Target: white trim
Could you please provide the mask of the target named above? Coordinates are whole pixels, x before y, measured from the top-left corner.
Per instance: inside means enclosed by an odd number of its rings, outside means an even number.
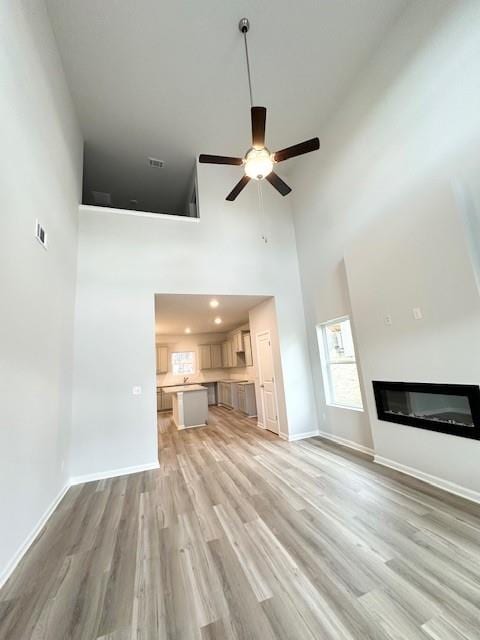
[[[360,444],[348,439],[340,437],[324,431],[320,431],[316,434],[321,437],[332,441],[338,444],[369,455],[374,456],[374,450],[370,448]]]
[[[282,438],[287,440],[290,442],[292,442],[300,440],[317,436],[319,436],[319,431],[317,430],[312,430],[314,431],[303,432],[296,434],[289,435],[287,436],[283,434],[279,434]]]
[[[0,589],[4,585],[16,568],[21,560],[32,544],[66,493],[71,485],[67,483],[60,491],[27,537],[21,545],[3,571],[0,576]]]
[[[104,213],[124,215],[139,217],[144,217],[165,220],[200,223],[200,217],[193,217],[182,215],[159,213],[141,211],[121,209],[108,207],[79,204],[79,212]]]
[[[257,429],[258,428],[264,430],[266,430],[266,427],[262,424],[264,423],[258,422],[256,424]]]
[[[208,423],[203,423],[199,424],[193,425],[184,426],[186,425],[179,426],[178,425],[177,430],[185,430],[193,428],[203,427],[208,426]]]
[[[159,461],[154,461],[156,462],[122,468],[119,468],[107,471],[77,476],[70,478],[70,484],[71,486],[104,479],[137,473],[150,470],[159,469]]]
[[[364,408],[363,408],[352,406],[338,404],[331,402],[326,402],[326,406],[333,408],[342,409],[351,411],[364,412]]]
[[[423,481],[427,483],[450,493],[480,504],[480,493],[457,484],[426,473],[419,470],[380,456],[374,455],[374,462],[378,464],[395,470]]]

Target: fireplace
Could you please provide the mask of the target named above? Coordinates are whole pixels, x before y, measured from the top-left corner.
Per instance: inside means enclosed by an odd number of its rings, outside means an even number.
[[[480,387],[475,385],[438,384],[373,381],[374,392],[378,417],[381,420],[435,431],[468,438],[480,439]]]

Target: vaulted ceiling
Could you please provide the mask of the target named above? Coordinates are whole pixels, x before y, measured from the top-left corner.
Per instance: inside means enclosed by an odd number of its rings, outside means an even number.
[[[85,140],[86,168],[84,192],[90,199],[92,190],[112,193],[112,206],[127,206],[130,199],[138,199],[138,209],[178,213],[184,208],[196,157],[200,152],[240,156],[250,146],[249,101],[242,37],[236,26],[243,15],[250,19],[249,47],[251,56],[254,103],[268,107],[267,144],[274,150],[322,133],[321,126],[359,70],[404,7],[407,0],[193,0],[69,0],[46,0],[59,48]],[[164,169],[151,169],[146,159],[151,156],[165,161]],[[281,170],[288,173],[288,161]]]

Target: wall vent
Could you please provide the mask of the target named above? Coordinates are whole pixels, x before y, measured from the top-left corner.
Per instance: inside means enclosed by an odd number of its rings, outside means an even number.
[[[165,164],[166,163],[162,160],[156,159],[158,158],[149,157],[148,159],[149,165],[150,167],[158,169],[164,168]]]
[[[45,229],[40,223],[37,219],[35,225],[35,237],[44,248],[47,249],[47,234]]]
[[[96,191],[92,191],[93,198],[96,205],[101,206],[107,206],[111,205],[111,194],[109,193]]]

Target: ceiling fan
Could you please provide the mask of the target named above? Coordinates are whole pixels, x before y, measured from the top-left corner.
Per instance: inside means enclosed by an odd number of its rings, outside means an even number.
[[[199,155],[199,162],[203,163],[233,165],[243,166],[245,174],[226,197],[227,201],[234,201],[251,179],[259,181],[265,179],[284,197],[291,192],[291,188],[273,171],[274,165],[285,160],[320,149],[320,143],[318,137],[311,139],[272,153],[265,145],[266,107],[253,106],[252,92],[247,41],[247,36],[250,26],[247,18],[242,18],[239,23],[239,29],[244,37],[247,70],[250,95],[252,135],[252,146],[243,157],[232,157],[203,154]]]

